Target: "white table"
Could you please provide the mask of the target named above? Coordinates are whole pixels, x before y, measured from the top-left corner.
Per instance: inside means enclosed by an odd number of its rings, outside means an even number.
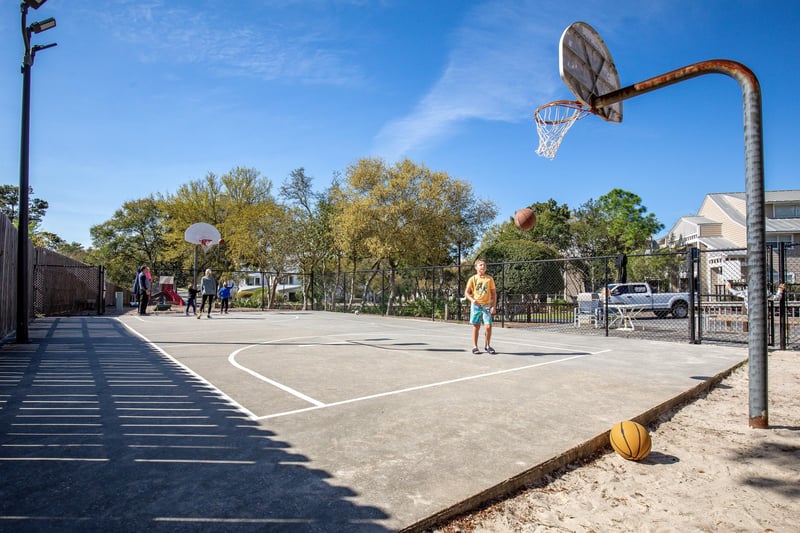
[[[635,319],[643,312],[651,308],[647,305],[643,304],[608,304],[609,328],[631,331],[635,330]]]

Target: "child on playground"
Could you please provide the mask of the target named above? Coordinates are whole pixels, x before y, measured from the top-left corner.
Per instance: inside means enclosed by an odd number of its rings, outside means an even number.
[[[188,317],[190,306],[194,315],[197,315],[196,306],[196,301],[197,295],[199,291],[195,287],[193,283],[190,283],[188,287],[188,296],[186,306],[186,315]]]
[[[481,322],[485,326],[485,351],[489,354],[496,354],[490,343],[491,338],[492,316],[495,311],[497,299],[496,287],[492,276],[486,274],[487,266],[486,261],[482,259],[476,259],[474,266],[477,273],[468,280],[465,292],[466,298],[471,302],[470,311],[470,322],[473,326],[472,335],[473,346],[472,353],[476,355],[482,353],[478,347],[478,341]]]
[[[233,285],[232,281],[228,280],[219,290],[218,295],[221,300],[221,305],[220,314],[228,314],[229,305],[229,301],[231,296],[231,292]]]

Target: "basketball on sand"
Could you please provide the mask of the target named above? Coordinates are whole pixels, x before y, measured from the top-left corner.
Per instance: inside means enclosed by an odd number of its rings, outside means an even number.
[[[516,227],[524,231],[528,231],[534,227],[536,223],[536,216],[534,212],[529,208],[522,208],[515,213],[514,220]]]
[[[617,424],[611,429],[609,437],[612,448],[621,456],[627,460],[638,461],[646,457],[650,452],[652,443],[650,436],[646,428],[640,424],[632,421],[624,421]]]

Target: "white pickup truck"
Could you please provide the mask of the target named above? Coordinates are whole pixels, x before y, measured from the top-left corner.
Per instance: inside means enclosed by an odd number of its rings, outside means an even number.
[[[689,298],[688,293],[654,293],[647,282],[634,282],[632,283],[625,283],[609,284],[608,302],[609,306],[616,305],[629,305],[633,307],[642,306],[644,310],[651,310],[658,318],[663,318],[670,314],[677,318],[685,318],[688,314]],[[599,296],[600,304],[604,304],[606,296],[601,292]]]

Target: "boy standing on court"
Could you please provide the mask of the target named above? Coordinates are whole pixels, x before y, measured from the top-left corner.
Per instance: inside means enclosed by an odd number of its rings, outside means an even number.
[[[470,313],[470,322],[473,326],[472,338],[473,344],[472,354],[481,354],[478,345],[479,332],[481,323],[485,324],[485,351],[489,354],[497,354],[490,344],[491,337],[492,317],[496,307],[497,295],[494,280],[491,275],[486,274],[487,265],[484,259],[476,259],[474,266],[477,273],[468,280],[465,292],[466,298],[471,302]]]

